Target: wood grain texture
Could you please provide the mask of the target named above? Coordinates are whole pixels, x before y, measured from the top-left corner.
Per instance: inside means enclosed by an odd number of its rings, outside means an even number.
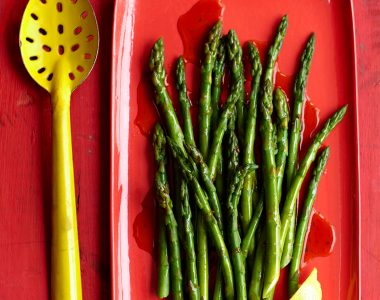
[[[376,299],[380,292],[380,287],[377,280],[380,276],[380,204],[378,200],[380,196],[380,120],[378,116],[380,111],[380,2],[376,0],[356,0],[354,4],[356,23],[358,70],[359,114],[360,142],[361,176],[361,197],[362,213],[361,217],[362,235],[362,270],[361,274],[362,286],[362,299]]]
[[[31,80],[22,64],[18,47],[18,29],[26,0],[0,0],[0,7],[0,108],[0,299],[49,299],[49,269],[50,169],[50,121],[50,104],[48,95]],[[84,299],[110,299],[109,215],[109,96],[113,0],[92,0],[99,24],[101,45],[98,60],[91,76],[72,96],[72,123],[76,187]],[[380,277],[380,205],[378,199],[380,195],[380,122],[378,115],[380,108],[380,2],[376,0],[354,0],[357,36],[360,138],[362,209],[362,299],[374,299],[380,292],[376,279]]]

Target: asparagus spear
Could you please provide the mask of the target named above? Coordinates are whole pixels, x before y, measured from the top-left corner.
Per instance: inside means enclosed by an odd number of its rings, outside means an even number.
[[[217,193],[218,196],[221,203],[221,205],[224,197],[224,169],[223,156],[220,150],[219,152],[219,158],[218,163],[215,180],[215,185]]]
[[[191,104],[190,100],[187,95],[186,79],[185,72],[185,64],[181,55],[177,61],[176,76],[176,87],[179,94],[179,100],[183,121],[183,126],[184,138],[187,143],[195,145],[195,143],[192,123],[190,110]]]
[[[199,147],[202,154],[207,159],[209,144],[209,140],[211,120],[212,111],[211,110],[211,96],[212,74],[217,52],[221,31],[221,23],[217,22],[211,30],[204,48],[204,59],[201,70],[201,91],[199,103]],[[198,226],[201,236],[198,242],[201,243],[198,247],[199,251],[206,251],[206,253],[202,252],[203,253],[198,252],[199,258],[199,266],[203,272],[208,272],[207,236],[205,234],[204,225],[204,221],[202,221],[202,217],[199,217]],[[208,299],[208,274],[202,274],[200,277],[201,293],[201,297]]]
[[[267,220],[266,229],[267,227],[267,245],[264,280],[263,291],[263,297],[267,298],[276,286],[280,273],[280,231],[281,227],[277,189],[276,165],[274,149],[272,115],[273,107],[272,98],[273,84],[272,80],[274,67],[274,64],[278,56],[287,28],[287,16],[284,16],[281,21],[273,44],[269,51],[266,72],[265,70],[264,80],[260,102],[261,119],[260,130],[262,141],[262,164],[266,214]]]
[[[171,157],[173,162],[173,187],[171,190],[171,198],[173,201],[173,208],[174,215],[176,219],[179,237],[181,242],[183,241],[183,234],[184,230],[183,229],[182,210],[181,185],[183,180],[180,175],[181,175],[181,171],[180,171],[178,166],[174,159],[174,158]]]
[[[217,54],[212,75],[213,75],[211,95],[211,104],[212,112],[211,121],[211,125],[212,131],[216,129],[219,117],[220,104],[221,88],[225,65],[225,45],[223,37],[220,41]]]
[[[211,30],[204,48],[204,59],[201,70],[201,91],[199,105],[199,147],[202,154],[206,159],[207,157],[209,145],[210,128],[211,116],[212,113],[211,108],[211,96],[212,74],[218,48],[219,41],[221,34],[221,23],[217,22]]]
[[[235,133],[236,112],[234,110],[229,121],[227,125],[226,140],[227,145],[226,146],[227,150],[226,148],[227,176],[226,185],[228,186],[230,182],[231,182],[236,171],[239,165],[239,156],[240,150],[238,142],[238,139]]]
[[[302,55],[300,68],[295,81],[294,92],[294,100],[292,116],[292,127],[290,132],[289,147],[289,156],[287,166],[286,174],[287,188],[289,188],[296,172],[298,152],[300,140],[301,139],[302,123],[301,119],[302,111],[305,95],[306,85],[314,50],[315,38],[314,34],[312,34],[306,46]],[[286,266],[290,261],[292,256],[296,221],[296,206],[293,212],[293,217],[291,221],[287,238],[284,248],[281,263],[282,268]]]
[[[217,55],[213,71],[213,77],[211,97],[212,116],[211,123],[212,132],[217,128],[220,112],[220,102],[222,79],[223,79],[225,63],[225,48],[224,39],[222,38],[219,44]],[[223,157],[220,150],[219,153],[217,172],[217,175],[215,181],[215,186],[216,186],[219,198],[221,198],[224,192],[223,185]]]
[[[254,213],[252,217],[245,236],[242,242],[241,252],[245,259],[246,259],[249,250],[255,235],[263,210],[263,201],[259,200],[255,208]]]
[[[224,181],[227,186],[231,181],[234,174],[238,167],[239,163],[239,149],[238,140],[234,130],[235,130],[235,123],[236,117],[234,112],[228,122],[226,136],[228,144],[227,149],[227,180]],[[218,266],[216,277],[214,292],[213,299],[216,300],[220,300],[224,298],[221,292],[222,283],[221,270],[220,266]]]
[[[296,292],[298,288],[298,284],[300,273],[300,265],[305,239],[309,221],[311,214],[313,205],[316,198],[317,191],[319,182],[325,168],[330,153],[329,147],[325,148],[318,158],[316,164],[316,166],[313,171],[313,175],[311,181],[309,185],[308,192],[304,202],[302,212],[300,216],[300,220],[297,226],[296,236],[295,241],[292,260],[291,260],[289,272],[289,296],[291,296]]]
[[[239,232],[238,215],[238,209],[237,209],[245,177],[248,173],[253,171],[253,170],[258,167],[252,164],[242,168],[238,169],[234,176],[229,188],[229,194],[227,202],[228,224],[228,234],[230,246],[230,250],[232,263],[234,270],[236,289],[236,299],[247,299],[246,281],[245,274],[245,265],[244,261],[245,259],[241,251],[241,240]]]
[[[329,134],[335,127],[343,118],[345,114],[347,109],[347,104],[340,109],[331,117],[327,120],[323,127],[316,135],[313,141],[306,153],[303,159],[288,191],[284,204],[281,215],[281,249],[283,248],[291,219],[293,215],[293,212],[302,183],[311,164],[315,159],[318,150],[323,142]]]
[[[265,256],[266,248],[265,227],[262,223],[261,229],[261,233],[259,236],[259,242],[256,248],[253,265],[248,295],[250,300],[262,300],[263,278],[263,268]]]
[[[223,231],[223,227],[222,212],[220,203],[218,197],[216,188],[210,177],[208,168],[203,159],[202,156],[196,147],[185,143],[185,147],[190,156],[195,162],[199,170],[208,195],[210,204],[218,223],[220,230]],[[221,270],[219,267],[217,275],[216,282],[221,282],[222,276]],[[217,286],[214,292],[214,300],[219,292],[219,295],[221,291]],[[206,292],[204,289],[204,295]]]
[[[198,279],[199,283],[200,295],[201,299],[209,299],[209,272],[208,251],[207,234],[205,221],[200,212],[197,217],[197,258]]]
[[[215,281],[213,297],[213,300],[222,300],[223,298],[223,278],[222,269],[220,265],[221,264],[218,264],[216,276]]]
[[[162,209],[159,209],[158,223],[159,223],[158,243],[159,253],[158,277],[157,296],[162,299],[168,297],[170,292],[170,282],[169,267],[168,248],[166,236],[166,232],[163,213]]]
[[[240,88],[244,82],[240,81],[233,85],[229,96],[226,102],[220,117],[218,126],[214,133],[214,136],[210,150],[208,161],[208,164],[211,178],[213,179],[215,178],[218,161],[218,155],[221,150],[222,143],[224,134],[227,128],[228,122],[229,119],[234,112],[235,104],[237,100],[239,95],[238,93]]]
[[[244,78],[242,56],[242,49],[239,41],[235,31],[231,29],[227,35],[226,44],[227,52],[229,60],[231,66],[232,84],[234,84],[240,81],[244,83]],[[238,137],[240,145],[243,145],[244,137],[244,122],[245,124],[244,116],[245,94],[244,84],[239,85],[238,95],[239,94],[236,104],[237,116],[237,127]]]
[[[190,156],[198,167],[203,182],[209,199],[210,205],[217,220],[220,230],[223,231],[222,211],[220,203],[218,197],[215,185],[214,184],[210,177],[208,167],[204,161],[202,156],[198,149],[190,144],[185,143],[185,148]]]
[[[281,20],[281,21],[278,27],[274,42],[270,48],[269,51],[266,64],[266,69],[264,75],[264,82],[270,80],[268,81],[272,82],[273,75],[275,63],[278,57],[279,52],[282,46],[283,41],[285,36],[288,24],[288,18],[286,14]]]
[[[222,38],[220,39],[216,60],[214,65],[213,74],[213,78],[211,96],[212,117],[211,122],[211,130],[214,131],[217,127],[220,114],[220,105],[221,87],[224,73],[225,63],[225,46],[224,39]],[[218,156],[218,164],[216,173],[215,184],[217,191],[220,201],[223,197],[224,192],[223,167],[223,156],[220,150]],[[217,272],[214,290],[213,300],[222,300],[222,273],[219,265]]]
[[[281,202],[283,177],[284,175],[286,161],[288,154],[288,129],[289,115],[285,92],[280,88],[276,88],[274,95],[274,108],[276,113],[277,131],[277,153],[276,157],[277,175],[277,188],[278,198]]]
[[[164,43],[162,38],[156,41],[156,42],[151,50],[149,65],[151,73],[151,77],[155,93],[155,103],[164,122],[167,134],[172,138],[181,149],[184,154],[185,152],[183,144],[184,140],[184,136],[170,98],[165,85],[165,81],[166,73],[164,67]],[[180,211],[181,207],[177,200],[175,203],[175,211],[178,218],[178,227],[180,228],[179,233],[181,236],[182,230],[182,221]],[[175,176],[175,199],[179,200],[180,198],[179,194],[180,180],[179,176]],[[179,173],[176,166],[174,166],[175,175]]]
[[[200,299],[200,295],[198,281],[194,240],[194,231],[192,221],[192,215],[189,202],[189,193],[186,181],[182,181],[181,184],[182,213],[184,234],[184,243],[183,243],[186,260],[186,279],[187,279],[185,287],[191,300],[196,300]]]
[[[153,83],[155,90],[155,102],[161,116],[164,121],[166,130],[168,134],[175,142],[179,146],[184,153],[185,151],[183,145],[184,137],[169,95],[166,89],[165,83],[165,79],[166,73],[164,67],[164,45],[161,37],[154,45],[151,51],[150,60],[149,67],[150,65],[152,83]]]
[[[252,66],[251,72],[252,78],[250,97],[250,101],[247,116],[243,156],[243,164],[255,163],[254,152],[255,135],[256,131],[257,115],[257,98],[262,70],[262,67],[258,50],[253,43],[249,42],[248,46],[250,62]],[[245,180],[242,195],[241,205],[242,223],[243,232],[246,233],[251,218],[253,205],[256,205],[258,196],[257,189],[257,175],[255,169],[252,173],[248,174]]]
[[[169,240],[170,265],[171,281],[171,287],[174,299],[183,299],[182,278],[180,248],[177,229],[177,224],[172,209],[172,202],[169,193],[169,187],[166,170],[167,161],[165,148],[166,144],[164,132],[161,126],[157,124],[154,131],[153,138],[153,142],[155,157],[157,164],[157,170],[155,180],[157,197],[159,205],[165,210],[165,224],[167,229]]]
[[[194,238],[194,230],[192,222],[192,214],[189,202],[189,191],[186,182],[182,178],[181,185],[181,197],[182,219],[184,235],[184,242],[185,254],[187,262],[187,284],[186,286],[190,299],[195,300],[200,298],[197,269]],[[195,145],[193,130],[190,111],[191,102],[187,96],[186,80],[185,71],[185,66],[183,58],[180,56],[177,62],[176,75],[176,85],[179,95],[179,99],[183,121],[183,129],[185,142],[190,144]]]
[[[182,155],[181,150],[169,136],[167,140],[173,155],[181,167],[181,171],[186,179],[191,185],[196,196],[196,203],[207,225],[209,232],[222,264],[223,274],[225,286],[225,295],[226,299],[234,299],[234,291],[233,276],[231,264],[228,251],[223,239],[223,236],[216,219],[210,207],[207,197],[194,173],[188,158]]]
[[[297,169],[297,159],[302,127],[302,123],[301,119],[307,80],[310,68],[312,58],[314,51],[315,38],[314,33],[310,38],[305,48],[301,57],[301,61],[300,68],[295,81],[294,92],[294,98],[292,116],[291,120],[292,124],[290,132],[289,150],[289,154],[286,171],[286,180],[287,188],[289,188],[291,184]]]

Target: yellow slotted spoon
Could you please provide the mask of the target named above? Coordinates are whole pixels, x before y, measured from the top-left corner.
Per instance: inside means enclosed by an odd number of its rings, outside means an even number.
[[[70,97],[75,88],[83,82],[91,71],[97,56],[98,46],[98,29],[96,19],[92,8],[88,0],[30,0],[23,15],[20,32],[20,45],[22,58],[25,66],[32,78],[41,86],[51,94],[52,103],[52,246],[51,291],[53,300],[82,300],[81,280],[75,194],[70,121]]]

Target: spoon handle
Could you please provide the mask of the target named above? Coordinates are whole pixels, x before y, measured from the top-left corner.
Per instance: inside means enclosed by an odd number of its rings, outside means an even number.
[[[80,262],[77,223],[74,178],[71,135],[70,112],[70,100],[71,92],[69,88],[61,87],[52,92],[52,102],[53,106],[52,119],[52,191],[53,195],[52,210],[52,241],[51,292],[53,300],[81,300],[82,296]]]

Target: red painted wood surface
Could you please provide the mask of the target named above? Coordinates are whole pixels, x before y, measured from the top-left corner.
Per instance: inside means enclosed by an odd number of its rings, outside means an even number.
[[[0,77],[0,299],[48,299],[49,239],[50,163],[50,105],[48,95],[31,80],[22,65],[18,47],[18,35],[19,23],[27,1],[0,0],[0,64],[1,68]],[[99,24],[101,43],[98,61],[93,72],[84,84],[74,93],[72,103],[72,117],[75,172],[78,203],[78,216],[84,299],[110,299],[109,202],[109,138],[110,123],[109,116],[110,58],[113,9],[113,0],[92,0]],[[380,177],[379,107],[380,87],[380,37],[378,33],[380,21],[380,3],[376,0],[354,0],[357,35],[360,139],[362,214],[362,299],[374,299],[380,292],[377,280],[380,276],[380,205],[378,199],[380,195],[378,184]]]
[[[49,291],[49,244],[50,234],[49,230],[50,216],[51,123],[49,95],[33,81],[22,64],[18,43],[19,23],[28,0],[0,0],[0,67],[0,252],[0,300],[22,299],[39,300],[48,299]],[[97,0],[91,1],[98,19],[100,32],[100,47],[98,60],[91,75],[74,93],[72,99],[72,135],[78,215],[78,219],[84,299],[110,299],[109,202],[109,115],[110,71],[112,32],[113,0]]]

